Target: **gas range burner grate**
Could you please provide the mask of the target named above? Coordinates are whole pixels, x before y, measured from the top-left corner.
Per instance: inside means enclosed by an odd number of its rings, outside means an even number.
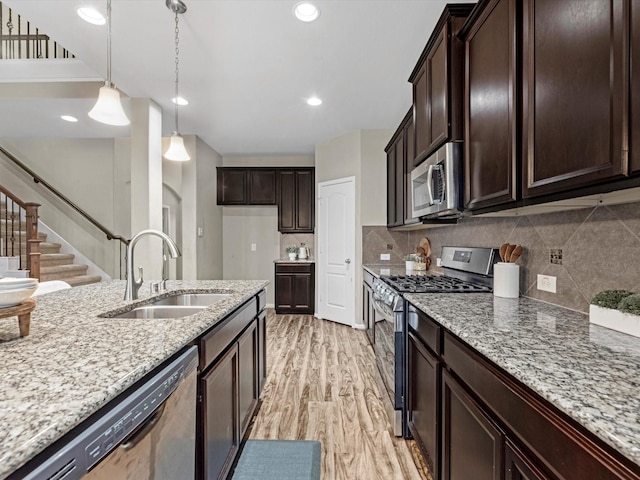
[[[401,276],[382,276],[381,279],[390,286],[400,293],[466,293],[491,292],[492,290],[490,286],[478,284],[458,279],[453,277],[420,275],[403,275]]]

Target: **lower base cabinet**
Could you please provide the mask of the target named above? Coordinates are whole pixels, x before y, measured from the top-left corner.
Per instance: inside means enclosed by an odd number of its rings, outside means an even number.
[[[200,376],[198,397],[199,407],[198,411],[197,436],[199,445],[197,450],[198,480],[219,480],[227,478],[238,454],[240,444],[257,408],[259,397],[266,378],[266,315],[264,308],[264,291],[247,302],[200,339]]]
[[[234,459],[240,444],[240,430],[237,412],[238,412],[238,349],[235,345],[228,353],[223,356],[201,380],[201,396],[205,411],[203,418],[203,442],[204,450],[203,461],[204,479],[220,479],[225,477]]]
[[[442,459],[442,480],[498,480],[502,480],[503,459],[502,455],[503,435],[499,429],[456,381],[447,372],[443,372],[442,379],[442,442],[443,446]]]
[[[536,465],[510,441],[507,441],[505,447],[505,480],[551,480],[551,478],[540,471]]]
[[[315,265],[312,263],[276,263],[275,268],[275,309],[277,314],[313,314],[315,303]]]

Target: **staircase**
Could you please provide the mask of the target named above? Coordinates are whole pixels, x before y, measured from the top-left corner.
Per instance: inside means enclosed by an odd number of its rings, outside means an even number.
[[[62,280],[73,286],[77,286],[101,282],[101,275],[87,275],[88,265],[74,263],[74,254],[60,253],[61,244],[47,242],[47,234],[39,232],[37,237],[41,240],[40,247],[40,281]],[[0,205],[0,238],[4,241],[12,236],[15,240],[14,247],[16,253],[22,251],[22,265],[26,265],[26,234],[24,221],[10,220],[4,200]],[[21,238],[22,247],[19,251],[18,238]]]

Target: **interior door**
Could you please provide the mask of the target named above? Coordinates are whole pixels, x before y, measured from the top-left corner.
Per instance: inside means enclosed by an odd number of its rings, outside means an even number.
[[[318,312],[319,317],[352,326],[355,322],[355,285],[354,281],[356,264],[355,258],[355,176],[341,179],[320,183],[318,193],[319,218],[318,239],[318,283],[319,289]]]

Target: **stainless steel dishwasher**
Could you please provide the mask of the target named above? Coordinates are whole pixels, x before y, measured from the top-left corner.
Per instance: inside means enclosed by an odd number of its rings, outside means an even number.
[[[197,347],[191,347],[150,379],[121,398],[103,415],[89,424],[46,458],[43,462],[28,474],[16,473],[26,480],[141,480],[160,480],[193,479],[195,475],[195,449],[197,366],[198,362]]]

